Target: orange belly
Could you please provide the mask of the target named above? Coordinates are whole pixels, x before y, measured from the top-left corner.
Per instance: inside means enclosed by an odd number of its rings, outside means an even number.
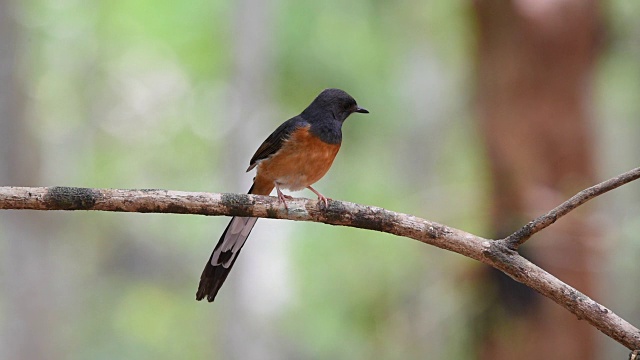
[[[257,185],[261,184],[265,187],[277,183],[279,187],[294,191],[303,189],[313,184],[322,178],[330,168],[340,148],[340,144],[327,144],[310,134],[308,128],[295,131],[278,152],[272,156],[261,161],[257,166],[257,172],[255,181]]]

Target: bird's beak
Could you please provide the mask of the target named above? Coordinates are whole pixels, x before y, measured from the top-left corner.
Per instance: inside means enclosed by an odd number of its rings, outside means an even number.
[[[369,111],[367,109],[357,106],[355,112],[362,113],[369,113]]]

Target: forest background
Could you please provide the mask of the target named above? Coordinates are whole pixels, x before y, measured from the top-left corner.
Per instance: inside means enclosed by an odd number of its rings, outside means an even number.
[[[154,1],[0,0],[0,185],[159,188],[190,191],[245,192],[253,176],[244,172],[255,149],[278,124],[300,112],[323,88],[336,87],[346,90],[372,113],[346,120],[343,146],[329,174],[315,187],[330,197],[409,213],[492,239],[507,234],[585,187],[635,167],[640,149],[640,3],[618,0],[605,2],[566,0],[380,2],[369,0],[339,1]],[[533,357],[599,359],[626,358],[628,351],[550,301],[524,290],[469,259],[415,242],[380,233],[308,223],[260,220],[231,276],[214,304],[194,302],[200,272],[228,219],[174,215],[5,211],[0,214],[0,358],[47,359],[177,358],[308,359],[417,359],[508,358],[534,348]],[[640,187],[633,183],[602,197],[525,245],[528,256],[536,263],[638,326],[640,321],[637,298],[640,215]],[[315,197],[306,190],[293,196]]]

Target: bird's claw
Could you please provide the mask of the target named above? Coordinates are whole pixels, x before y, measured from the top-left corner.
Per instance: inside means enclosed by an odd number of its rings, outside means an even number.
[[[326,197],[322,195],[319,195],[318,198],[318,205],[324,204],[324,207],[325,209],[328,208],[328,200],[332,200],[331,199]]]
[[[285,210],[289,211],[288,210],[288,208],[286,200],[288,199],[289,200],[293,199],[293,197],[288,195],[284,195],[277,187],[277,193],[279,201],[280,203],[281,201],[284,206]]]
[[[292,199],[292,197],[291,196],[287,196],[280,194],[279,193],[278,198],[280,203],[281,201],[284,206],[285,210],[289,211],[288,210],[288,208],[287,204],[286,199]]]

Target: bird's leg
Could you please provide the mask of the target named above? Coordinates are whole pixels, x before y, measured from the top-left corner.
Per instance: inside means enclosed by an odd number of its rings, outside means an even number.
[[[307,188],[314,192],[318,197],[318,200],[324,203],[325,207],[328,207],[328,200],[331,198],[328,198],[323,195],[313,188],[314,187],[308,186]]]
[[[286,210],[288,211],[288,207],[286,201],[286,199],[293,199],[293,197],[286,195],[284,195],[281,191],[277,182],[276,181],[275,185],[279,201],[281,201],[283,204]]]

